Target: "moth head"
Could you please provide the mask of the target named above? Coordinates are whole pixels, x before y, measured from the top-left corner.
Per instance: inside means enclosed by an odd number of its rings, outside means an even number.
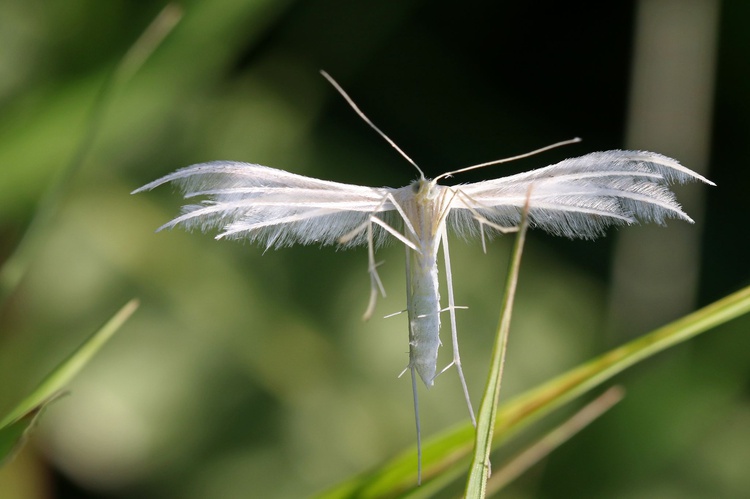
[[[436,183],[434,180],[426,179],[423,177],[412,182],[410,186],[416,198],[421,199],[434,199],[437,195],[438,190],[435,189]]]

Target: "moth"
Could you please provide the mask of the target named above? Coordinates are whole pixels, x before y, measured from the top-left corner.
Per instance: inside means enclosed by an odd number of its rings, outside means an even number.
[[[427,179],[415,162],[365,116],[348,95],[326,72],[322,73],[360,117],[416,168],[419,178],[402,188],[359,186],[312,178],[260,165],[230,161],[217,161],[185,167],[135,190],[136,194],[170,182],[179,185],[186,199],[197,198],[201,201],[184,206],[181,214],[157,230],[179,226],[204,231],[219,230],[216,239],[240,239],[259,243],[267,249],[299,244],[336,245],[344,247],[367,245],[371,293],[364,319],[372,316],[378,294],[386,295],[375,262],[375,249],[391,237],[405,246],[409,353],[407,369],[411,375],[417,435],[418,475],[421,479],[421,441],[416,376],[430,388],[438,375],[455,365],[472,423],[476,423],[460,359],[456,321],[456,307],[448,243],[448,228],[467,238],[479,236],[485,248],[485,237],[515,231],[525,208],[530,226],[562,237],[592,239],[603,234],[608,226],[652,222],[663,224],[670,218],[693,222],[677,202],[669,184],[697,181],[712,185],[711,181],[681,165],[678,161],[653,152],[625,150],[595,152],[524,173],[473,183],[451,186],[437,183],[455,174],[527,156],[577,139],[547,147],[523,155],[468,167]],[[441,318],[447,312],[451,331],[453,360],[438,372],[437,364]],[[447,306],[442,306],[438,280],[438,255],[441,249],[446,279]]]

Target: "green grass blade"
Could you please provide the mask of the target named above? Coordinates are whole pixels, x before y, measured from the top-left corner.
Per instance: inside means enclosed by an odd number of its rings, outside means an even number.
[[[87,120],[85,133],[72,158],[51,183],[41,200],[26,231],[13,252],[0,267],[0,303],[4,302],[14,291],[23,278],[43,241],[49,227],[53,221],[63,197],[76,173],[80,169],[100,132],[107,108],[114,94],[138,69],[172,30],[182,16],[182,9],[175,4],[168,4],[152,22],[122,58],[100,89]]]
[[[750,312],[750,287],[747,287],[699,310],[597,357],[562,375],[522,395],[506,404],[502,419],[498,417],[497,432],[499,428],[512,429],[523,423],[529,423],[565,403],[601,384],[615,375],[644,359],[675,345],[681,343],[730,320]]]
[[[493,443],[494,448],[524,427],[549,413],[555,409],[601,384],[620,372],[644,359],[740,316],[750,312],[750,287],[746,287],[682,318],[597,357],[501,405],[497,413]],[[320,495],[325,498],[362,497],[391,497],[402,496],[416,489],[416,449],[411,448],[377,469],[349,480]],[[445,481],[448,477],[458,478],[466,471],[475,433],[471,424],[463,424],[448,430],[429,439],[423,445],[423,488],[435,480]]]
[[[491,450],[501,384],[511,320],[526,232],[528,225],[527,217],[528,211],[528,205],[524,210],[511,255],[511,262],[509,268],[501,310],[498,330],[493,350],[490,370],[486,386],[478,415],[473,458],[466,486],[465,497],[470,498],[485,498],[487,482],[491,470],[489,457]]]
[[[28,436],[34,427],[39,418],[49,404],[61,396],[63,392],[57,392],[41,402],[25,414],[19,418],[5,426],[0,428],[0,467],[11,461],[16,454],[23,446]]]
[[[98,330],[94,333],[66,359],[62,362],[47,376],[33,392],[16,406],[0,423],[0,461],[9,456],[22,438],[33,424],[41,410],[50,402],[59,395],[61,391],[70,381],[90,360],[135,311],[138,306],[138,301],[134,299],[127,303]]]
[[[491,496],[499,491],[552,452],[606,412],[621,400],[624,396],[624,391],[619,385],[609,389],[589,403],[567,420],[530,446],[515,456],[510,461],[495,469],[487,482],[486,495]]]

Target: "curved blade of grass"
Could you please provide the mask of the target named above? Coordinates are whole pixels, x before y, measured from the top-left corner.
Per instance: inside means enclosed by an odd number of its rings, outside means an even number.
[[[33,392],[16,406],[0,423],[0,462],[12,456],[14,449],[18,449],[23,439],[45,406],[60,395],[61,391],[70,381],[89,361],[135,311],[139,305],[138,300],[134,299],[127,303],[98,330],[94,333],[67,358],[56,367],[40,384]]]
[[[592,389],[629,367],[657,353],[740,316],[750,312],[750,287],[746,287],[684,317],[595,358],[501,405],[497,412],[493,448],[529,424],[548,414],[555,409]],[[412,448],[402,453],[381,467],[346,481],[318,496],[326,498],[359,497],[402,497],[411,492],[420,497],[416,484],[416,450]],[[432,480],[444,481],[460,477],[466,471],[474,437],[474,428],[469,424],[462,424],[433,437],[423,444],[423,488],[428,487]]]
[[[50,403],[56,400],[65,393],[58,391],[43,401],[19,418],[0,429],[0,467],[12,460],[25,444],[26,440],[44,411]]]
[[[13,252],[0,267],[0,303],[4,302],[12,293],[23,278],[58,210],[59,205],[72,179],[85,160],[101,129],[107,107],[114,92],[130,78],[161,43],[181,18],[182,10],[177,4],[167,4],[123,57],[117,66],[101,87],[87,120],[85,133],[74,154],[66,166],[54,179],[41,199],[29,226]]]
[[[528,222],[528,200],[522,214],[520,226],[515,241],[511,255],[511,261],[506,281],[497,334],[493,349],[491,364],[487,382],[477,418],[477,426],[473,457],[466,486],[465,497],[470,498],[483,498],[486,494],[486,488],[491,469],[490,456],[506,352],[514,301],[520,269],[520,265]]]
[[[620,401],[624,396],[624,390],[618,386],[613,386],[585,406],[564,422],[545,435],[533,444],[494,471],[488,481],[486,488],[486,494],[490,496],[499,491],[552,452],[602,415]]]

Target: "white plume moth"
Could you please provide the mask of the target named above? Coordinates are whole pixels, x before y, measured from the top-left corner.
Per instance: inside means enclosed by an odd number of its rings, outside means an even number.
[[[448,226],[462,236],[480,236],[484,247],[486,234],[515,231],[525,208],[530,226],[571,238],[597,238],[608,226],[648,222],[663,223],[668,217],[693,222],[682,210],[667,185],[695,180],[714,185],[709,180],[679,164],[676,160],[652,152],[616,150],[592,153],[532,171],[488,181],[452,186],[439,185],[437,181],[461,172],[524,157],[577,139],[549,146],[527,154],[464,168],[428,180],[415,162],[369,120],[330,75],[321,72],[362,118],[419,171],[419,178],[404,188],[358,186],[311,178],[255,164],[227,161],[215,161],[186,167],[139,188],[134,193],[149,190],[171,181],[182,187],[185,198],[205,198],[198,204],[183,206],[183,214],[162,226],[159,230],[179,225],[203,230],[220,229],[216,238],[243,239],[263,244],[266,248],[302,244],[336,244],[347,247],[367,244],[371,292],[364,318],[372,316],[378,292],[385,295],[375,260],[375,248],[390,236],[404,244],[406,251],[407,310],[409,329],[409,362],[406,369],[411,372],[417,434],[418,475],[421,479],[421,442],[415,372],[429,388],[437,375],[454,365],[457,369],[472,422],[476,423],[460,361],[456,326],[455,305],[447,233]],[[450,320],[453,360],[437,373],[441,313],[447,312]],[[448,299],[447,307],[441,306],[438,279],[438,252],[442,246]]]

